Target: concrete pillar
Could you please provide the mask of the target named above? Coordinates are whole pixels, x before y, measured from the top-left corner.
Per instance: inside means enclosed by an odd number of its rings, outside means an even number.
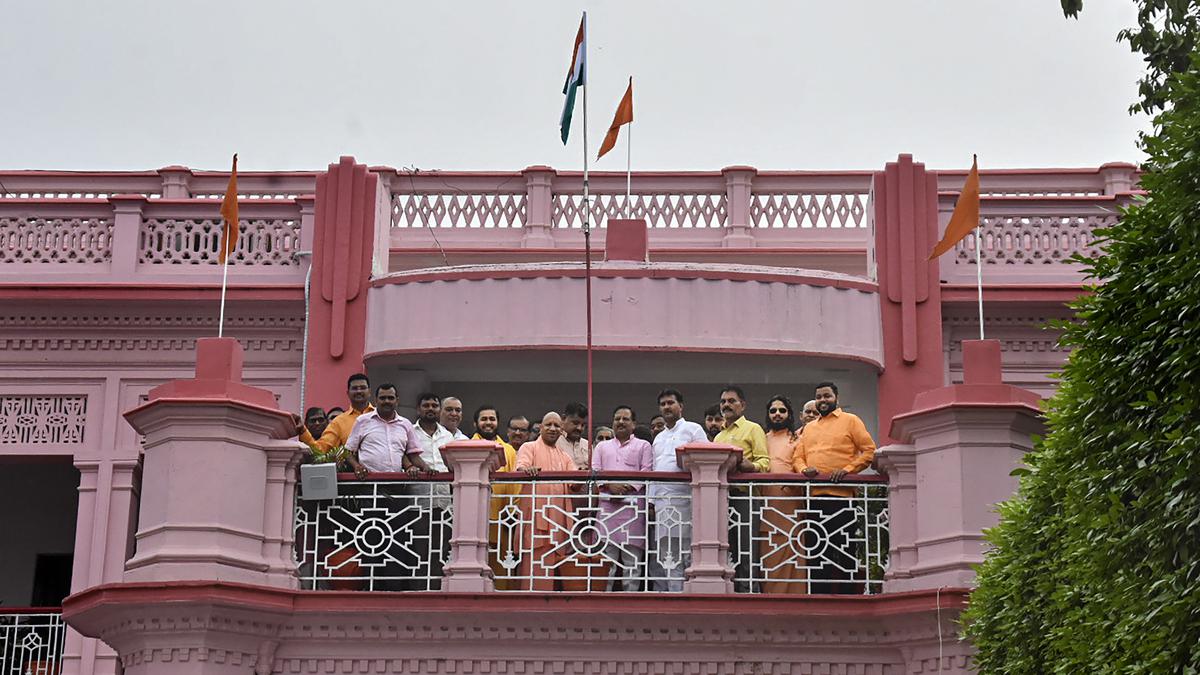
[[[690,443],[677,449],[678,463],[691,473],[692,501],[692,565],[685,570],[684,593],[713,593],[728,594],[734,592],[734,569],[729,560],[728,527],[729,520],[728,509],[729,474],[743,454],[740,449],[727,444],[705,443]]]
[[[445,566],[442,590],[452,592],[489,592],[494,590],[493,577],[488,558],[488,521],[490,490],[490,473],[500,462],[500,445],[492,441],[477,440],[473,441],[454,441],[442,448],[442,456],[453,473],[452,487],[454,511],[453,528],[450,544],[450,562]]]
[[[1032,448],[1032,436],[1044,432],[1037,394],[1001,382],[1000,344],[997,340],[964,341],[964,383],[917,394],[913,410],[893,418],[891,435],[903,443],[883,448],[878,456],[893,480],[889,498],[893,560],[885,580],[885,593],[946,587],[962,588],[974,585],[974,566],[982,563],[986,546],[982,531],[998,523],[994,505],[1013,496],[1019,483],[1010,473],[1022,464],[1024,454]]]
[[[161,196],[165,199],[186,199],[191,197],[190,182],[193,173],[188,167],[175,165],[159,168],[158,173],[162,181]]]
[[[755,240],[751,232],[750,209],[753,179],[757,172],[756,168],[745,166],[732,166],[722,169],[726,182],[726,230],[722,243],[722,247],[754,247]]]
[[[295,433],[291,416],[277,408],[272,392],[242,384],[242,348],[233,338],[203,338],[197,341],[196,378],[170,382],[151,390],[149,402],[125,414],[129,423],[146,438],[137,550],[125,565],[125,582],[161,582],[185,580],[215,580],[297,588],[290,546],[290,509],[295,485],[287,479],[300,455],[298,442],[286,440]]]
[[[556,172],[548,166],[530,166],[523,171],[526,181],[526,219],[521,246],[525,248],[553,248],[555,244],[551,231],[553,227],[553,205],[552,182]]]

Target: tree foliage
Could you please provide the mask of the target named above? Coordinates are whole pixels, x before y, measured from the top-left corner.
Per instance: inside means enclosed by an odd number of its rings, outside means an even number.
[[[1063,342],[1073,349],[1057,392],[1047,405],[1049,432],[1028,456],[1017,497],[1001,506],[1001,523],[987,534],[995,548],[982,567],[967,615],[967,633],[978,648],[977,664],[981,673],[1029,674],[1062,673],[1200,673],[1200,55],[1192,54],[1188,65],[1164,80],[1160,91],[1165,110],[1154,119],[1154,132],[1141,140],[1149,158],[1141,181],[1150,198],[1123,211],[1118,224],[1100,232],[1102,254],[1086,263],[1095,285],[1092,294],[1075,302],[1076,320],[1063,324]]]
[[[1191,61],[1191,55],[1197,46],[1197,38],[1200,33],[1200,10],[1194,0],[1138,0],[1138,26],[1120,31],[1117,39],[1128,42],[1132,51],[1143,54],[1147,67],[1147,73],[1139,82],[1140,101],[1131,106],[1131,112],[1143,112],[1151,114],[1163,109],[1167,101],[1166,93],[1167,81],[1172,74],[1186,70]],[[1060,0],[1064,15],[1075,19],[1083,8],[1083,0]]]

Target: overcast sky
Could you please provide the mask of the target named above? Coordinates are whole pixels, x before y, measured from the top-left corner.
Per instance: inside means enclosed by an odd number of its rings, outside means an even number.
[[[558,138],[561,89],[581,9],[589,11],[589,139],[593,157],[630,75],[635,77],[634,169],[703,170],[744,163],[764,169],[873,169],[905,151],[934,168],[963,167],[975,151],[983,168],[1097,165],[1107,161],[1139,161],[1135,136],[1148,122],[1127,114],[1143,64],[1115,34],[1136,20],[1133,4],[1122,0],[1089,0],[1079,20],[1064,20],[1057,0],[716,1],[474,2],[125,1],[0,0],[5,9],[0,35],[5,95],[0,111],[0,169],[152,169],[171,164],[223,170],[236,150],[243,170],[319,169],[347,153],[368,164],[452,170],[516,170],[535,163],[578,170],[582,153],[577,127],[565,149]],[[624,170],[623,142],[593,168]]]

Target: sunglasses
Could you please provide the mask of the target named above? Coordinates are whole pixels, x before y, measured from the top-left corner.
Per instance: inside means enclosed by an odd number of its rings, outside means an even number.
[[[768,412],[770,413],[768,414],[781,413],[786,413],[788,412],[786,408],[770,408]]]

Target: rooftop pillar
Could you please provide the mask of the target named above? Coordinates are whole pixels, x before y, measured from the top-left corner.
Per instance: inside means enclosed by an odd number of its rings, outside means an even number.
[[[685,570],[684,593],[734,593],[733,579],[735,571],[729,560],[728,526],[729,520],[728,477],[742,455],[741,449],[726,444],[706,443],[689,443],[677,449],[678,463],[691,473],[691,500],[692,522],[691,565]]]
[[[452,482],[454,513],[450,560],[445,566],[442,590],[453,592],[491,592],[494,588],[492,574],[488,559],[488,524],[490,489],[490,473],[497,465],[499,445],[492,440],[453,441],[442,448],[442,456],[454,474]]]

